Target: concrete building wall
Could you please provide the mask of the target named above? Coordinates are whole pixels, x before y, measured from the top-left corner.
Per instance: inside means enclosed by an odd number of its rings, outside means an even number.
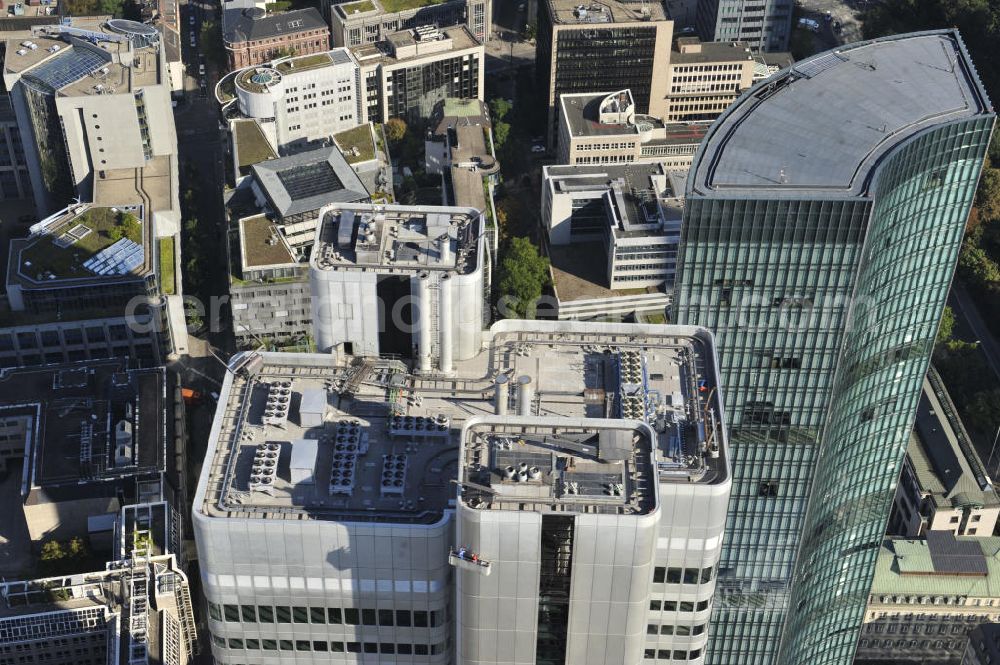
[[[157,332],[157,323],[145,314],[135,316],[135,326],[130,326],[124,318],[97,319],[29,324],[0,328],[0,367],[26,366],[122,356],[134,357],[143,366],[159,365],[169,351],[169,334]]]
[[[350,344],[354,355],[378,355],[378,339],[380,316],[377,294],[377,275],[372,272],[362,272],[357,270],[323,271],[310,268],[311,301],[314,335],[317,349],[323,352],[344,348],[344,344]]]
[[[460,504],[457,511],[456,542],[474,551],[495,553],[490,561],[494,569],[488,577],[463,569],[456,569],[456,645],[458,662],[464,665],[534,665],[536,651],[541,551],[542,514],[535,512],[486,511],[472,510]],[[500,650],[497,643],[501,638],[507,648]]]
[[[431,526],[386,525],[317,520],[214,518],[195,510],[193,527],[200,558],[204,593],[209,605],[208,628],[212,635],[212,654],[218,663],[263,661],[277,665],[327,662],[345,652],[351,659],[376,661],[380,656],[361,656],[356,653],[388,653],[387,645],[424,645],[428,653],[418,661],[442,665],[451,662],[449,644],[451,624],[448,618],[450,569],[447,560],[451,526],[450,516]],[[417,611],[425,614],[428,626],[396,625],[399,611],[415,620]],[[280,621],[286,610],[292,618]],[[273,620],[265,620],[269,609]]]

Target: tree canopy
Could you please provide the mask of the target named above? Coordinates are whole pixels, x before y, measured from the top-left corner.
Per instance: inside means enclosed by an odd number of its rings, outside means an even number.
[[[540,255],[535,245],[526,237],[513,237],[507,242],[500,255],[498,288],[501,313],[505,318],[533,318],[535,306],[549,280],[548,259]]]
[[[391,118],[385,123],[384,128],[387,140],[393,143],[397,143],[403,139],[406,134],[407,130],[406,122],[403,119],[396,117]]]
[[[493,122],[498,124],[509,113],[512,108],[512,104],[502,97],[496,97],[490,100],[489,105]]]

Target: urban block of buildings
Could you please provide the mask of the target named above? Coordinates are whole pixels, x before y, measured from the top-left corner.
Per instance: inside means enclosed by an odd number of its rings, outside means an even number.
[[[127,357],[0,370],[0,458],[4,472],[2,487],[6,497],[19,496],[20,502],[8,501],[4,526],[4,558],[0,564],[5,580],[0,586],[0,660],[13,663],[70,662],[96,665],[143,664],[185,665],[197,651],[197,636],[183,550],[184,530],[180,509],[187,506],[183,416],[179,388],[164,368],[137,368]],[[44,557],[47,545],[60,544],[64,552],[75,540],[89,556],[69,563]],[[64,566],[63,574],[45,573],[52,566]],[[108,564],[87,571],[94,559]]]
[[[670,169],[687,169],[711,122],[682,122],[664,123],[660,119],[647,115],[636,115],[634,99],[629,89],[613,92],[583,93],[561,95],[559,100],[560,112],[558,151],[558,163],[570,165],[623,164],[636,162],[659,163]]]
[[[491,38],[492,0],[355,0],[331,5],[329,11],[334,45],[352,47],[388,40],[392,34],[413,29],[421,26],[435,26],[441,28],[460,25],[465,25],[476,40],[484,44]]]
[[[799,62],[744,93],[710,128],[689,172],[671,319],[712,329],[718,339],[734,457],[735,488],[722,557],[709,660],[715,664],[782,663],[849,664],[857,644],[866,601],[933,345],[996,115],[957,31],[939,31],[896,36],[841,47]]]
[[[441,27],[423,26],[392,33],[382,41],[363,44],[350,49],[360,68],[360,85],[363,92],[362,121],[384,123],[391,117],[401,117],[408,121],[430,118],[437,103],[447,98],[484,99],[484,46],[466,26]]]
[[[415,360],[414,372],[452,372],[454,360],[467,360],[478,354],[482,343],[482,330],[490,311],[486,308],[489,274],[483,212],[472,208],[349,204],[334,204],[321,210],[309,263],[314,334],[317,351],[363,356],[394,354]]]
[[[543,226],[548,232],[548,248],[559,319],[617,318],[642,312],[663,316],[676,269],[676,258],[680,234],[685,173],[671,170],[657,163],[596,166],[543,166],[541,213]]]
[[[245,68],[229,74],[220,81],[216,89],[216,96],[223,108],[223,114],[229,121],[231,133],[236,134],[234,124],[246,120],[253,121],[266,140],[271,152],[283,154],[331,140],[334,135],[362,124],[357,65],[347,49],[336,49],[307,55],[283,58],[268,63]]]
[[[321,209],[334,202],[352,203],[369,201],[371,195],[335,145],[252,165],[250,177],[243,179],[226,204],[233,224],[230,247],[230,291],[235,335],[239,346],[258,347],[262,341],[280,344],[306,340],[312,336],[311,297],[307,270]]]
[[[957,537],[948,532],[930,531],[923,540],[887,539],[879,549],[855,663],[886,662],[956,665],[960,664],[971,632],[980,624],[1000,620],[1000,538]]]
[[[16,314],[10,323],[16,347],[8,350],[0,339],[0,363],[8,356],[12,364],[39,362],[31,356],[45,356],[45,363],[79,359],[76,348],[68,347],[64,336],[78,337],[94,326],[126,327],[126,337],[150,351],[142,353],[159,362],[167,356],[187,353],[187,333],[183,310],[179,243],[180,221],[177,150],[170,97],[171,87],[159,32],[151,26],[114,18],[89,30],[69,25],[39,26],[32,29],[32,37],[7,39],[3,74],[20,137],[20,148],[41,222],[31,228],[32,238],[10,248],[5,281],[8,310],[29,312],[35,316]],[[103,339],[84,349],[90,357],[103,357],[115,344]],[[129,310],[116,298],[126,291],[143,297],[140,306]],[[128,212],[130,224],[108,223],[107,210]],[[126,225],[134,230],[131,238],[124,237]],[[89,305],[103,305],[97,312]],[[127,325],[132,317],[139,325]]]
[[[990,477],[959,417],[957,410],[937,372],[931,367],[925,380],[912,434],[896,491],[895,501],[887,532],[895,536],[912,538],[924,535],[929,531],[948,531],[960,536],[993,536],[1000,511],[1000,500],[995,491]]]
[[[284,12],[269,12],[264,3],[253,0],[232,0],[223,5],[223,39],[230,70],[262,64],[280,57],[291,55],[304,56],[328,51],[330,47],[330,29],[317,9],[312,7]]]
[[[180,485],[174,459],[175,449],[174,400],[163,368],[134,369],[126,358],[118,358],[77,363],[5,369],[0,377],[0,421],[3,465],[8,471],[20,470],[20,493],[28,542],[19,542],[16,533],[6,534],[15,553],[29,547],[37,551],[45,541],[79,537],[94,550],[106,551],[111,559],[115,519],[124,505],[173,497]]]
[[[121,558],[109,562],[103,570],[0,584],[0,658],[7,662],[68,662],[92,665],[116,665],[120,663],[178,665],[192,662],[198,647],[190,589],[187,578],[166,538],[164,514],[156,505],[124,509],[119,517]]]
[[[599,4],[583,5],[571,0],[540,0],[538,4],[536,64],[537,87],[547,100],[549,126],[547,140],[551,148],[559,137],[559,98],[567,94],[630,89],[637,114],[662,117],[663,103],[666,98],[673,25],[660,2],[634,3],[623,0],[611,0]]]
[[[711,335],[699,328],[506,320],[481,333],[483,343],[470,358],[456,359],[450,371],[421,372],[396,358],[357,353],[279,354],[246,352],[233,358],[223,389],[193,512],[215,660],[227,664],[294,653],[297,660],[325,662],[332,656],[443,663],[621,663],[661,657],[703,662],[729,488],[729,460]]]

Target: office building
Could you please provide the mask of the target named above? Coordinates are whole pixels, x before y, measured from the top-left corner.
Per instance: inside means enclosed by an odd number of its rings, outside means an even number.
[[[234,134],[233,124],[243,119],[254,120],[272,151],[280,154],[331,139],[333,135],[361,124],[358,66],[347,49],[335,49],[314,54],[285,58],[232,72],[220,81],[216,89],[216,96]]]
[[[469,208],[388,205],[334,204],[321,210],[310,261],[314,337],[318,351],[362,356],[392,354],[417,360],[415,371],[427,373],[437,369],[448,374],[454,360],[468,360],[480,351],[483,325],[487,320],[485,235],[483,211]]]
[[[729,465],[711,335],[695,328],[506,320],[482,333],[483,345],[468,360],[455,359],[451,373],[413,373],[399,359],[365,355],[244,353],[233,359],[224,385],[193,512],[215,660],[226,664],[293,655],[297,662],[327,662],[330,658],[435,663],[639,662],[664,655],[701,663],[729,488]]]
[[[598,166],[543,166],[541,212],[543,228],[548,231],[548,250],[552,271],[558,318],[565,319],[623,316],[639,313],[653,313],[663,317],[674,278],[682,214],[683,172],[671,171],[659,163]]]
[[[709,660],[715,664],[847,664],[853,655],[867,595],[933,345],[994,120],[994,112],[957,32],[942,31],[898,36],[847,46],[803,61],[747,92],[712,125],[689,172],[673,306],[677,323],[704,325],[718,336],[733,448],[734,490],[720,571],[720,590]]]
[[[79,663],[87,665],[151,664],[186,665],[199,650],[190,589],[184,570],[180,516],[169,503],[152,496],[150,501],[126,505],[109,517],[113,534],[108,534],[109,560],[103,570],[75,571],[55,577],[0,583],[0,660],[11,663]]]
[[[71,200],[90,202],[95,209],[131,209],[140,223],[142,274],[150,300],[139,307],[152,309],[155,328],[139,326],[131,332],[153,337],[152,343],[162,349],[162,357],[187,353],[187,332],[183,309],[179,246],[180,220],[177,150],[165,56],[155,28],[125,20],[113,19],[90,30],[66,25],[34,27],[32,39],[7,39],[4,78],[15,113],[36,208],[43,220],[31,230],[35,234],[59,233],[59,237],[29,241],[28,254],[44,247],[48,259],[55,259],[44,278],[27,266],[8,261],[7,279],[16,271],[25,275],[21,293],[8,293],[11,309],[49,313],[48,318],[26,317],[10,322],[15,326],[114,317],[126,320],[130,311],[89,311],[77,301],[72,315],[50,306],[31,307],[63,287],[70,288],[70,279],[92,276],[115,281],[115,270],[99,273],[101,266],[87,260],[109,257],[134,239],[119,238],[116,245],[106,247],[111,236],[87,232],[93,227],[81,220],[73,229],[65,225],[79,209]],[[96,280],[75,290],[96,302],[104,297]],[[85,213],[94,222],[98,213]],[[12,246],[12,259],[19,250]],[[40,279],[53,281],[42,286]]]
[[[28,368],[10,368],[0,378],[0,424],[4,432],[3,465],[22,468],[21,497],[27,537],[35,550],[48,540],[65,541],[78,536],[95,551],[105,551],[110,559],[115,517],[126,504],[171,500],[182,485],[175,462],[176,441],[174,397],[163,368],[135,369],[127,359],[120,358]],[[13,550],[19,547],[14,534],[7,534]]]
[[[285,12],[271,13],[256,2],[253,6],[225,8],[223,12],[223,40],[230,69],[242,68],[266,63],[279,57],[289,55],[302,56],[326,52],[330,47],[330,31],[318,10],[312,7]]]
[[[662,118],[668,81],[665,74],[670,58],[673,25],[660,2],[636,3],[619,0],[588,6],[569,0],[540,0],[538,4],[536,70],[538,91],[547,99],[549,126],[547,141],[552,148],[559,138],[559,100],[562,95],[628,88],[631,92],[637,113]]]
[[[558,160],[561,164],[574,165],[618,164],[638,162],[659,163],[670,169],[686,169],[690,167],[694,155],[709,126],[710,122],[678,122],[664,123],[660,119],[647,115],[637,115],[631,91],[626,89],[615,92],[582,93],[562,95],[559,100],[560,115],[558,149]]]
[[[983,623],[976,627],[970,634],[960,665],[993,665],[1000,662],[1000,624],[994,623]]]
[[[311,298],[308,277],[308,259],[314,243],[320,209],[334,202],[353,203],[370,201],[368,191],[337,148],[332,146],[255,164],[252,168],[252,176],[242,181],[229,202],[230,217],[235,223],[230,251],[230,291],[234,333],[240,347],[255,348],[263,342],[277,344],[305,344],[312,334]]]
[[[887,530],[887,534],[910,538],[922,536],[928,531],[948,531],[960,536],[993,536],[1000,511],[1000,500],[947,391],[936,371],[931,367],[926,378],[897,488],[892,512]]]
[[[66,26],[47,26],[36,29],[33,39],[9,39],[6,45],[4,80],[16,113],[35,199],[41,217],[63,207],[76,196],[85,201],[93,201],[106,171],[130,170],[142,177],[146,168],[166,170],[168,178],[176,179],[176,140],[164,54],[158,46],[158,33],[154,28],[124,20],[110,20],[99,33]],[[154,208],[164,218],[163,225],[179,224],[176,199],[169,189]]]
[[[878,550],[874,575],[866,609],[855,662],[861,665],[886,662],[928,665],[960,665],[970,633],[981,623],[1000,621],[1000,598],[996,592],[1000,581],[1000,538],[955,537],[952,533],[932,531],[923,540],[887,539]]]
[[[334,45],[352,47],[388,40],[392,34],[424,26],[447,27],[465,25],[473,37],[482,44],[490,39],[492,14],[492,0],[356,0],[336,4],[330,7],[330,21]]]
[[[792,64],[792,59],[789,53],[754,54],[746,41],[724,41],[703,43],[696,37],[681,37],[676,40],[676,49],[672,52],[668,69],[667,105],[662,119],[667,122],[714,120],[745,90],[755,83]]]
[[[791,0],[698,0],[696,19],[698,33],[703,41],[744,41],[756,52],[776,52],[788,50],[791,36],[794,4]]]
[[[484,47],[464,25],[440,29],[422,26],[411,30],[405,30],[388,35],[384,41],[352,47],[351,52],[359,64],[361,85],[363,91],[362,122],[384,123],[391,117],[400,117],[410,122],[431,118],[436,104],[448,98],[483,100],[484,88]]]

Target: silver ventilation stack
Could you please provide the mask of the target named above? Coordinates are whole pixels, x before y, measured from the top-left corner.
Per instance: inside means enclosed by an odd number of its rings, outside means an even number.
[[[432,359],[432,343],[430,313],[431,315],[431,300],[430,275],[425,272],[418,275],[418,361],[419,373],[425,374],[430,372]]]
[[[534,396],[534,387],[530,376],[524,375],[518,379],[518,389],[517,398],[518,414],[521,416],[528,416],[532,415],[532,403]]]
[[[442,373],[451,373],[453,368],[453,298],[451,273],[445,273],[440,277],[439,288],[439,366]]]
[[[499,374],[495,380],[495,415],[506,415],[508,411],[508,399],[509,379],[505,374]]]

